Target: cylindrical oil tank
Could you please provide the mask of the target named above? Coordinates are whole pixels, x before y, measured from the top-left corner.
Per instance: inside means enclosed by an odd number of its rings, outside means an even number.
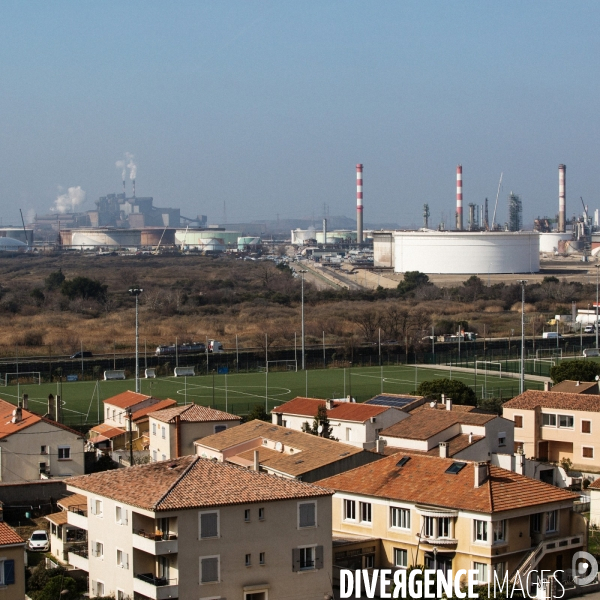
[[[141,246],[156,246],[160,245],[171,246],[175,243],[175,228],[154,227],[152,228],[146,228],[141,231]]]
[[[248,236],[246,237],[239,237],[237,243],[238,250],[243,251],[249,249],[254,249],[261,245],[262,241],[260,237],[252,237]]]
[[[237,245],[237,239],[241,236],[241,232],[212,230],[209,229],[201,230],[188,229],[176,229],[175,233],[174,244],[189,247],[199,247],[204,245],[204,240],[216,238],[221,239],[223,243],[229,247],[235,248]]]
[[[529,273],[538,272],[540,267],[539,254],[539,232],[478,232],[456,231],[395,231],[394,236],[394,272],[420,271],[424,273],[441,274],[478,274]]]
[[[139,247],[141,244],[141,231],[138,229],[71,229],[71,247],[79,249],[91,249],[99,247]]]
[[[572,237],[570,233],[549,232],[547,233],[540,233],[540,253],[552,253],[557,252],[560,244],[560,242],[568,241]]]
[[[29,228],[24,229],[17,227],[0,227],[0,238],[11,238],[25,243],[26,244],[32,244],[34,240],[34,233],[33,229]]]
[[[19,252],[26,251],[29,246],[25,243],[16,239],[8,237],[0,237],[0,251],[15,252]]]

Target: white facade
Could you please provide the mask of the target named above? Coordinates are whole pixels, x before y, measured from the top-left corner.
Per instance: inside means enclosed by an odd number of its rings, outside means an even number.
[[[136,247],[141,244],[141,232],[139,229],[135,230],[121,229],[82,229],[78,230],[74,229],[72,232],[72,237],[71,246],[76,248],[89,249],[96,248],[101,246],[118,247],[129,246]]]
[[[401,273],[412,271],[439,274],[481,274],[526,273],[538,272],[540,268],[539,256],[540,234],[536,232],[502,232],[406,231],[396,231],[394,235],[394,271]]]
[[[571,233],[566,233],[551,232],[547,233],[540,233],[540,253],[552,253],[557,252],[559,248],[559,243],[562,241],[567,241],[572,239]]]

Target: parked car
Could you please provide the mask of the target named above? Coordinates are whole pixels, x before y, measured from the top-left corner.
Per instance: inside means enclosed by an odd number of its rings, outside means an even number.
[[[50,548],[50,543],[47,531],[45,530],[35,530],[30,537],[27,543],[29,550],[47,552]]]
[[[595,326],[593,325],[587,325],[584,330],[584,333],[594,333],[595,331]]]
[[[82,351],[84,352],[78,351],[80,352],[77,352],[71,356],[70,357],[71,359],[86,358],[91,358],[94,354],[90,351]]]

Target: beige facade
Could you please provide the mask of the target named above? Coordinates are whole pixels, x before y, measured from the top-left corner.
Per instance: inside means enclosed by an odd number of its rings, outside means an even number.
[[[25,550],[25,543],[15,531],[3,522],[0,522],[0,600],[23,600],[25,596],[25,568],[24,564]]]

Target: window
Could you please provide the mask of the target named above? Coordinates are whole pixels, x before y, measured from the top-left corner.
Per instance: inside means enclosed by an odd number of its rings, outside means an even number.
[[[40,454],[45,455],[49,452],[47,452],[47,447],[46,445],[42,445],[41,447]]]
[[[46,463],[44,462],[40,462],[39,465],[39,472],[42,473],[46,473],[46,471],[48,467]]]
[[[493,523],[493,542],[495,543],[502,542],[506,541],[506,520],[502,520]]]
[[[446,469],[445,473],[450,474],[457,474],[468,464],[464,462],[454,462],[451,466]]]
[[[104,596],[105,592],[104,583],[99,581],[97,582],[96,583],[96,595],[99,596]]]
[[[96,499],[91,501],[92,514],[94,514],[101,517],[103,514],[103,504],[102,500],[101,500]]]
[[[258,516],[259,520],[264,520],[265,518],[265,509],[261,507],[261,508],[258,509]]]
[[[156,423],[153,423],[152,426],[152,433],[155,437],[156,433]]]
[[[352,521],[356,520],[356,502],[353,500],[344,499],[344,520],[352,520]]]
[[[404,549],[394,548],[394,567],[407,567],[407,550]]]
[[[487,542],[487,522],[479,520],[474,520],[474,537],[475,541]]]
[[[435,536],[434,527],[434,518],[432,517],[424,517],[424,535],[429,537],[433,537]]]
[[[361,522],[366,523],[372,523],[372,507],[371,503],[366,503],[360,502],[360,512]]]
[[[71,458],[70,450],[70,446],[59,446],[58,449],[58,460],[70,460]]]
[[[593,447],[583,447],[582,450],[582,454],[583,458],[588,458],[593,459],[594,457],[594,451]]]
[[[495,579],[498,581],[502,581],[504,577],[504,575],[506,571],[506,563],[500,562],[502,563],[497,563],[493,566],[493,570],[495,574]]]
[[[390,507],[390,518],[391,526],[404,529],[410,529],[410,510],[394,507]]]
[[[153,449],[152,462],[157,462],[157,452],[158,451],[154,450]]]
[[[110,408],[107,407],[106,410],[106,418],[109,419],[110,417]]]
[[[312,527],[316,527],[316,503],[312,502],[304,502],[298,504],[298,514],[299,528]]]
[[[438,520],[438,538],[446,538],[450,537],[450,517],[439,517]]]
[[[287,427],[287,420],[283,420],[282,422],[282,426],[285,427]]]
[[[112,419],[114,422],[116,415],[116,411],[114,408],[112,411]]]
[[[551,414],[543,413],[542,416],[542,422],[543,426],[550,426],[555,427],[556,425],[556,416],[555,414]]]
[[[532,533],[540,533],[542,530],[542,521],[543,513],[537,513],[530,516],[530,529]]]
[[[219,538],[219,512],[199,512],[199,539]]]
[[[313,569],[315,566],[315,547],[309,547],[305,548],[300,548],[300,570],[309,569]]]
[[[117,549],[116,554],[117,566],[124,569],[129,569],[128,554],[119,549]]]
[[[259,564],[261,565],[265,565],[265,552],[260,552],[259,555]]]
[[[121,425],[122,422],[122,412],[119,412],[119,418],[118,420]]]
[[[574,425],[574,419],[572,416],[566,415],[560,415],[558,416],[559,422],[559,427],[562,428],[568,428],[572,429]]]
[[[473,565],[474,568],[477,572],[477,581],[480,583],[487,583],[487,564],[485,563],[474,562]]]
[[[323,546],[309,546],[311,547],[294,548],[292,551],[292,571],[296,572],[315,569],[323,569]]]
[[[127,598],[127,597],[124,591],[119,589],[117,589],[117,600],[126,600]]]
[[[226,430],[227,426],[225,425],[216,425],[214,428],[214,433],[218,433],[223,431]]]
[[[591,432],[591,421],[589,420],[582,420],[581,425],[581,429],[582,433],[590,434]]]
[[[93,546],[92,555],[98,558],[103,558],[103,543],[101,542],[95,542]]]
[[[245,522],[249,522],[250,521],[250,517],[251,513],[250,509],[245,509],[244,512],[244,518]]]
[[[162,461],[166,461],[167,459],[165,453],[164,455],[163,453],[161,457]]]
[[[200,584],[215,583],[219,582],[219,556],[200,557]]]
[[[556,532],[558,529],[558,510],[553,510],[555,511],[550,511],[546,513],[547,515],[546,533],[552,532]]]
[[[247,567],[251,566],[251,554],[246,554],[245,557],[245,566]]]
[[[0,560],[0,585],[5,586],[15,584],[15,561],[11,559],[12,560]]]
[[[517,428],[523,428],[523,416],[519,415],[515,415],[514,418],[514,427]]]
[[[367,569],[374,569],[375,555],[371,554],[370,555],[366,555],[364,558],[364,568]]]
[[[128,523],[128,513],[127,509],[124,509],[120,506],[116,506],[115,510],[115,514],[116,522],[121,525],[127,525]]]
[[[161,428],[161,435],[162,439],[165,439],[166,435],[166,429],[163,425]]]
[[[505,446],[506,444],[506,432],[499,432],[498,435],[498,445],[501,446]]]

